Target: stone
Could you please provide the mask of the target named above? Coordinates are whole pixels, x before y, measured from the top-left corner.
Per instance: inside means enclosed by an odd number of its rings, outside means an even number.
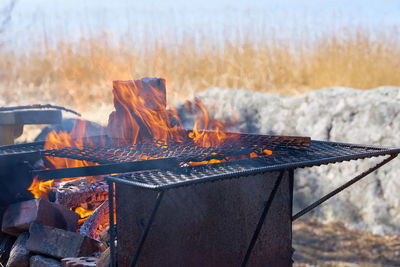
[[[109,246],[110,235],[109,230],[110,228],[108,227],[105,229],[99,234],[99,238],[102,243],[107,247]]]
[[[8,234],[16,236],[25,231],[28,231],[31,224],[33,223],[37,223],[75,232],[77,227],[77,222],[79,218],[79,215],[69,210],[62,206],[43,199],[33,199],[31,200],[15,203],[8,207],[3,216],[2,227],[2,231]]]
[[[26,247],[26,243],[29,237],[29,233],[27,232],[23,232],[25,233],[20,234],[16,240],[12,247],[6,267],[28,267],[29,265],[30,252]]]
[[[283,96],[257,92],[241,89],[240,90],[211,88],[194,96],[206,106],[211,118],[232,122],[227,130],[263,134],[309,136],[315,140],[321,140],[385,146],[400,147],[400,87],[383,87],[367,90],[361,90],[339,87],[314,90],[304,94],[292,96]],[[376,234],[400,233],[400,200],[398,196],[400,191],[400,157],[399,157],[328,201],[320,208],[316,209],[310,214],[325,222],[339,220],[352,228],[371,231]],[[294,213],[373,165],[380,159],[368,159],[332,165],[296,170],[294,189]],[[192,127],[195,115],[184,104],[176,106],[185,127]]]
[[[39,255],[35,255],[30,258],[30,267],[60,267],[62,266],[61,262],[55,259],[46,257]]]
[[[104,248],[100,242],[86,236],[56,228],[34,223],[32,223],[29,230],[30,236],[26,245],[29,250],[36,253],[50,256],[59,259],[71,257],[78,257],[92,255],[90,254],[104,250]]]
[[[98,260],[96,264],[96,267],[109,267],[110,265],[111,258],[110,255],[110,248],[107,248],[101,255]]]
[[[6,265],[8,259],[13,245],[16,239],[15,237],[9,235],[5,235],[0,244],[0,264],[4,266],[5,265]]]
[[[65,258],[61,260],[62,264],[63,267],[95,267],[98,259],[94,257],[81,257],[77,258]]]

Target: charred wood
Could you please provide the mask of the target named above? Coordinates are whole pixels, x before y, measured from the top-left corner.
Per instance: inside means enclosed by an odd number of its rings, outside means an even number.
[[[69,209],[76,207],[81,206],[86,209],[93,209],[99,205],[103,202],[108,199],[108,186],[106,182],[102,181],[92,182],[85,178],[83,178],[65,182],[56,183],[53,185],[53,189],[55,196],[55,202]]]
[[[142,78],[144,79],[131,81],[113,81],[113,90],[115,111],[110,114],[107,128],[108,136],[124,140],[124,141],[129,143],[151,136],[150,131],[143,120],[142,112],[157,111],[160,116],[165,115],[166,105],[166,95],[165,80],[158,78]],[[133,110],[136,108],[140,108],[137,110]]]
[[[87,218],[80,229],[80,233],[84,235],[88,236],[94,239],[96,239],[101,231],[105,229],[109,224],[109,205],[108,200],[106,200]]]

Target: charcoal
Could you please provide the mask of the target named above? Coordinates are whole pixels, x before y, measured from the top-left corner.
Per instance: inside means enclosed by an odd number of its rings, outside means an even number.
[[[21,233],[29,230],[29,226],[33,222],[55,227],[66,230],[75,232],[77,227],[77,223],[79,215],[55,203],[52,203],[43,199],[32,199],[34,200],[25,201],[13,204],[8,207],[3,216],[2,227],[3,232],[14,236],[18,236]]]
[[[49,256],[60,259],[71,257],[89,256],[93,253],[104,250],[103,246],[100,242],[85,236],[75,233],[52,227],[42,225],[36,223],[32,223],[29,230],[30,236],[27,242],[27,248],[31,251],[40,254],[48,255]]]

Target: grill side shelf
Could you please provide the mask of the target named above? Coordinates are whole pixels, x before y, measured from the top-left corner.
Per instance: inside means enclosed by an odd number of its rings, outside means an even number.
[[[122,183],[142,188],[157,190],[161,190],[194,184],[208,182],[217,180],[242,176],[246,176],[259,173],[288,169],[302,168],[353,160],[382,156],[396,156],[400,153],[400,149],[384,149],[372,151],[360,152],[356,151],[352,154],[337,155],[321,157],[317,157],[306,159],[301,159],[291,162],[280,162],[272,156],[266,156],[262,159],[258,158],[239,160],[231,162],[214,164],[203,166],[195,166],[183,168],[173,171],[146,171],[138,173],[130,173],[113,176],[107,176],[106,179],[110,181]]]

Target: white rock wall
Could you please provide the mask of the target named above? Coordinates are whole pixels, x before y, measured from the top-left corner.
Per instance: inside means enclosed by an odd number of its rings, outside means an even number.
[[[390,87],[384,87],[368,90],[358,90],[347,88],[335,87],[319,90],[315,90],[302,95],[287,97],[242,90],[212,88],[195,96],[206,105],[210,113],[214,118],[226,120],[237,120],[231,130],[267,134],[310,136],[312,139],[400,147],[400,88]],[[371,231],[378,234],[389,233],[400,233],[400,157],[388,164],[327,202],[324,206],[315,210],[312,214],[325,221],[336,220],[342,220],[349,226]],[[345,163],[299,170],[295,173],[295,197],[294,212],[326,193],[342,184],[349,179],[372,166],[378,159],[354,161]],[[186,125],[190,125],[192,118],[186,115]]]

